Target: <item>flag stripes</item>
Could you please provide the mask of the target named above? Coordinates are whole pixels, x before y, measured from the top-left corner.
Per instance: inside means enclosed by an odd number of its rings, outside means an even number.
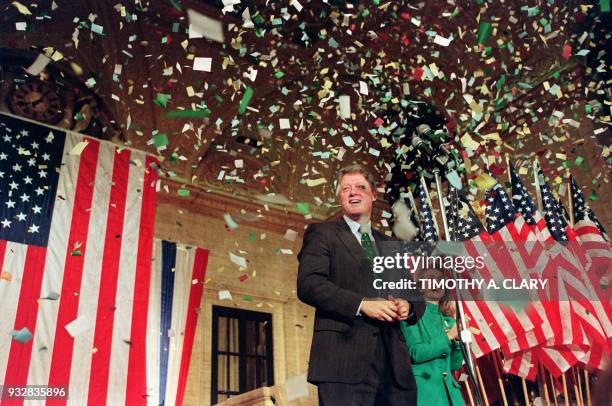
[[[15,241],[0,241],[0,271],[10,273],[10,280],[0,279],[0,305],[4,314],[0,321],[2,331],[21,330],[24,326],[33,334],[32,339],[20,342],[5,334],[0,334],[0,383],[19,385],[68,385],[69,399],[48,401],[52,405],[147,404],[147,387],[146,320],[142,315],[147,313],[155,212],[157,174],[151,167],[155,160],[145,154],[70,132],[65,132],[0,115],[0,130],[22,143],[26,138],[39,143],[63,143],[58,162],[57,184],[49,186],[56,193],[48,199],[54,205],[49,220],[48,238],[46,246],[26,245],[26,236]],[[76,145],[85,146],[80,153],[71,154]],[[31,219],[30,232],[37,232]],[[38,157],[41,149],[32,154]]]
[[[147,345],[148,360],[147,379],[148,388],[147,392],[148,404],[154,405],[167,404],[182,405],[187,375],[193,346],[208,257],[208,251],[200,248],[193,248],[167,241],[155,240],[153,253],[154,265],[151,276],[149,303]]]

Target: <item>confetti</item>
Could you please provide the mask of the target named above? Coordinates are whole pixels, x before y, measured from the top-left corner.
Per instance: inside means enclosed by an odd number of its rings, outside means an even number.
[[[10,333],[14,340],[21,343],[25,343],[29,341],[33,338],[32,334],[27,327],[23,327],[22,329],[18,330],[12,330]]]
[[[224,42],[224,31],[222,22],[201,14],[191,9],[187,9],[187,14],[190,25],[189,26],[189,38],[205,38],[222,43]]]
[[[91,325],[90,321],[84,316],[80,316],[64,326],[67,331],[73,338],[78,336],[90,329]]]
[[[193,66],[193,70],[198,71],[200,71],[211,72],[212,66],[212,58],[208,57],[198,57],[194,58]]]
[[[46,67],[51,61],[51,59],[45,55],[43,54],[39,54],[36,59],[26,70],[27,73],[34,76],[39,75]]]
[[[76,156],[78,156],[82,154],[82,153],[89,143],[87,140],[83,140],[85,141],[81,141],[78,143],[70,150],[69,155]]]

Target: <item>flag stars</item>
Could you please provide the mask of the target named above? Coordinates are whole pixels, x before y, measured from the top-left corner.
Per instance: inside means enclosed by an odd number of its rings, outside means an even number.
[[[32,226],[27,230],[31,233],[38,233],[39,231],[40,226],[38,226],[34,224],[32,224]]]
[[[9,220],[5,218],[1,223],[3,228],[7,228],[11,226],[11,221],[9,221]]]
[[[36,192],[37,196],[39,196],[44,194],[44,189],[40,188],[42,187],[37,187],[39,188],[35,189],[35,194]]]
[[[16,172],[20,172],[22,170],[22,166],[18,164],[14,164],[16,165],[13,165],[12,170]]]
[[[26,221],[27,216],[22,212],[21,212],[19,213],[15,216],[19,221]]]
[[[9,157],[8,156],[7,154],[2,152],[1,154],[0,152],[0,160],[5,160]]]
[[[7,205],[7,208],[15,208],[15,202],[9,199],[5,204]]]
[[[10,142],[12,138],[8,135],[8,134],[4,136],[3,139],[4,141],[8,143],[9,142]]]
[[[40,170],[38,173],[41,178],[46,178],[47,172],[43,170]]]
[[[24,202],[29,202],[29,197],[30,199],[29,195],[28,195],[24,193],[20,197],[22,201],[22,202],[26,203]]]
[[[36,160],[34,158],[30,158],[27,162],[29,166],[35,166],[36,164]]]
[[[43,160],[46,161],[50,160],[50,155],[47,153],[43,153],[42,156]]]
[[[31,145],[31,146],[33,149],[37,149],[39,148],[39,144],[35,142],[34,141]]]
[[[24,183],[27,184],[32,184],[32,180],[34,180],[28,176],[27,175],[24,179]]]
[[[13,180],[9,185],[9,187],[12,189],[10,190],[14,190],[18,188],[18,184]]]
[[[33,207],[32,210],[35,214],[41,214],[42,208],[36,205],[36,206]]]

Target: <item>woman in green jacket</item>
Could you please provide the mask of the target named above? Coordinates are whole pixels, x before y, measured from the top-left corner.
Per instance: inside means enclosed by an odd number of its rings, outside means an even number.
[[[427,289],[420,289],[427,303],[426,309],[423,315],[415,325],[408,326],[405,322],[401,322],[401,329],[406,341],[417,386],[417,405],[422,406],[451,406],[464,405],[460,386],[451,373],[463,365],[463,357],[458,338],[457,326],[454,318],[455,302],[444,300],[445,293],[444,289],[431,290]],[[416,273],[417,281],[421,279],[431,279],[440,280],[444,278],[442,271],[434,269],[427,269]]]

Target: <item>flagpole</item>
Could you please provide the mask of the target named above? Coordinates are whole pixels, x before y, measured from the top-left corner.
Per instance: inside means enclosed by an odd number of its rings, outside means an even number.
[[[584,400],[582,384],[582,380],[579,367],[576,367],[575,375],[577,379],[578,383],[579,394],[580,396],[580,401],[582,405],[585,405]]]
[[[443,224],[445,235],[447,241],[451,241],[450,236],[447,219],[446,218],[446,213],[444,205],[442,191],[440,175],[440,170],[437,168],[433,169],[438,197]],[[432,217],[434,217],[433,214],[432,212]]]
[[[504,406],[508,406],[508,403],[502,379],[499,364],[500,366],[499,351],[500,350],[494,350],[492,353],[493,362],[494,364],[498,382],[500,390],[502,397],[503,404]]]
[[[588,370],[585,369],[584,372],[585,382],[587,401],[587,405],[590,406],[591,406],[590,386],[589,378],[589,374]]]
[[[572,367],[572,372],[573,384],[574,392],[578,406],[583,406],[582,400],[578,390],[576,375],[575,371],[576,367]]]
[[[533,164],[533,171],[536,190],[536,198],[538,206],[538,210],[543,213],[543,205],[542,201],[541,192],[538,176],[538,172],[536,168],[540,169],[539,168],[539,160],[536,158]]]
[[[475,405],[471,389],[470,388],[470,383],[468,379],[467,378],[464,382],[466,387],[466,389],[470,403],[471,406],[475,406]]]
[[[521,381],[523,392],[525,398],[525,402],[526,406],[530,406],[530,401],[527,389],[526,382],[525,378],[521,377]]]
[[[569,217],[571,227],[575,226],[574,225],[574,211],[573,198],[572,194],[569,170],[570,169],[566,168],[566,180],[568,188],[568,201]]]
[[[540,378],[540,380],[542,384],[544,389],[544,393],[545,401],[547,406],[550,406],[550,402],[548,390],[548,386],[547,385],[545,372],[541,364],[539,364],[538,367]]]
[[[510,163],[509,154],[507,153],[505,153],[505,159],[506,163],[507,171],[506,171],[508,175],[508,179],[512,187],[512,179],[510,171]]]
[[[562,375],[563,394],[565,403],[565,406],[570,406],[569,397],[569,396],[566,377],[564,372]]]
[[[476,362],[475,365],[477,376],[479,382],[480,388],[483,394],[485,405],[489,405],[488,397],[486,391],[479,368]]]
[[[476,402],[479,406],[483,404],[483,400],[482,395],[479,390],[476,375],[475,365],[476,365],[473,354],[471,350],[472,334],[468,328],[467,321],[461,301],[458,283],[455,288],[455,292],[457,300],[457,315],[459,320],[460,330],[459,329],[460,339],[469,377],[474,387]],[[446,212],[443,197],[440,174],[440,168],[434,167],[432,171],[434,174],[440,208],[440,212],[442,217],[446,241],[452,241],[448,226]],[[453,271],[453,278],[456,278],[455,271]]]
[[[558,406],[557,391],[554,382],[553,376],[550,373],[549,376],[553,393],[553,397],[555,406]]]

